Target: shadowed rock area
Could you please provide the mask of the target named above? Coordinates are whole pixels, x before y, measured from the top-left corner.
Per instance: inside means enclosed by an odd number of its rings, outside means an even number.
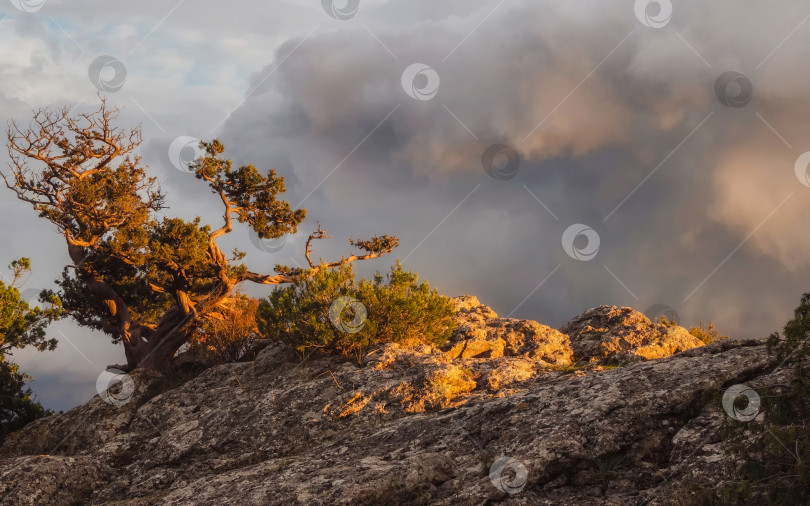
[[[361,364],[330,355],[302,362],[281,343],[270,344],[253,362],[222,364],[170,389],[160,374],[139,370],[130,374],[135,390],[128,402],[117,407],[98,397],[64,414],[41,419],[10,436],[0,450],[0,504],[309,504],[669,504],[681,484],[698,480],[722,482],[722,443],[718,434],[724,415],[719,399],[725,387],[738,383],[765,385],[781,381],[766,372],[774,365],[761,342],[724,340],[705,346],[682,327],[657,324],[631,309],[603,306],[586,311],[558,331],[532,321],[503,318],[471,296],[454,298],[459,326],[444,347],[405,348],[391,343],[372,348]]]

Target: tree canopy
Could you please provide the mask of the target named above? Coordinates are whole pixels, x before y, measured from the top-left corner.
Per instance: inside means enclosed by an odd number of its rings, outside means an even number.
[[[31,307],[28,302],[22,299],[19,289],[30,271],[30,260],[26,257],[12,262],[9,267],[12,272],[12,279],[8,284],[0,279],[0,357],[11,355],[14,349],[18,349],[28,346],[33,347],[41,351],[55,349],[57,342],[52,338],[47,338],[45,330],[47,325],[61,316],[61,301],[52,294],[46,297],[46,302],[50,303],[50,307],[42,308],[38,306]]]
[[[361,251],[332,262],[314,263],[311,259],[312,241],[329,237],[320,226],[307,238],[304,255],[310,267],[303,269],[277,265],[273,273],[253,272],[242,262],[246,253],[235,249],[227,258],[216,241],[234,230],[234,221],[249,227],[263,240],[297,232],[306,215],[305,209],[294,209],[279,196],[286,191],[283,178],[273,170],[263,172],[251,164],[236,167],[223,156],[225,148],[219,140],[200,143],[205,154],[191,165],[195,178],[205,183],[222,207],[222,222],[217,226],[202,223],[199,217],[191,221],[157,214],[166,209],[166,197],[156,178],[149,175],[136,149],[143,142],[139,125],[130,131],[116,126],[121,108],[109,106],[103,96],[98,110],[73,116],[68,108],[37,110],[28,129],[11,122],[8,132],[9,171],[2,174],[7,187],[21,200],[30,204],[40,217],[52,222],[65,240],[71,263],[66,266],[58,283],[65,313],[83,326],[105,332],[124,347],[128,364],[113,366],[128,371],[138,367],[170,371],[176,351],[189,340],[206,315],[227,304],[236,286],[245,282],[272,285],[289,283],[346,263],[377,258],[398,246],[398,238],[385,235],[349,242]]]

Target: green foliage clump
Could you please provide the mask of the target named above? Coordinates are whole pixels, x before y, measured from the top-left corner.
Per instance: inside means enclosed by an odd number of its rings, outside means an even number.
[[[207,314],[205,318],[197,328],[189,342],[190,346],[189,350],[192,355],[205,365],[215,365],[243,360],[250,355],[252,341],[258,334],[256,315],[259,303],[257,299],[240,294],[224,302],[221,308]]]
[[[321,269],[311,277],[306,277],[288,287],[274,291],[259,307],[259,329],[267,337],[281,339],[293,347],[304,357],[314,351],[361,356],[363,349],[378,343],[391,342],[409,344],[442,344],[448,339],[456,324],[452,303],[425,282],[419,283],[417,273],[404,271],[398,260],[387,275],[376,273],[372,280],[362,279],[357,283],[351,264],[345,264],[334,270]],[[347,304],[354,300],[360,303]]]
[[[689,328],[689,333],[705,344],[709,344],[716,341],[729,338],[729,336],[721,335],[712,322],[710,322],[708,327],[705,327],[702,322],[697,326]]]
[[[709,323],[708,327],[704,326],[703,321],[697,326],[695,326],[688,329],[690,334],[705,344],[709,344],[716,341],[729,338],[729,336],[721,335],[712,322]],[[667,317],[662,315],[656,321],[668,327],[674,327],[680,324],[673,319],[667,319]]]
[[[674,327],[680,325],[673,319],[669,319],[664,315],[659,316],[661,317],[656,318],[656,322],[664,325],[668,327]]]
[[[17,364],[6,362],[0,355],[0,444],[8,434],[19,429],[34,420],[54,413],[45,409],[33,399],[31,388],[25,388],[25,383],[31,379],[28,375],[19,372]]]
[[[807,464],[810,460],[810,379],[807,374],[807,363],[810,353],[808,342],[810,335],[810,293],[802,296],[799,306],[794,310],[794,317],[785,324],[783,334],[773,333],[767,341],[768,349],[778,360],[777,369],[788,366],[792,371],[790,383],[758,390],[761,401],[759,415],[765,415],[749,422],[726,421],[725,438],[730,447],[729,453],[734,457],[730,462],[737,462],[736,470],[737,480],[726,485],[718,491],[720,500],[735,502],[762,502],[772,504],[810,504],[810,471]]]
[[[53,295],[41,295],[40,299],[51,304],[50,308],[31,307],[21,296],[19,286],[30,271],[30,259],[22,258],[10,264],[13,277],[10,283],[0,282],[0,442],[11,432],[40,417],[52,413],[33,400],[31,389],[25,388],[25,383],[31,379],[28,375],[20,372],[18,366],[7,359],[14,349],[30,346],[42,351],[54,349],[57,343],[55,339],[46,338],[45,329],[49,323],[61,317],[61,301]]]
[[[44,300],[50,304],[50,308],[31,307],[21,296],[19,286],[24,281],[23,277],[30,272],[30,260],[26,257],[12,262],[9,267],[14,275],[12,280],[8,285],[0,279],[0,356],[9,354],[12,349],[31,346],[41,351],[54,349],[56,345],[56,340],[46,338],[45,329],[49,323],[61,317],[61,301],[51,294],[45,294]]]
[[[810,335],[810,293],[804,293],[801,298],[799,306],[794,311],[794,317],[785,324],[782,337],[777,332],[770,335],[767,343],[769,351],[773,353],[780,362],[789,363],[793,366],[798,378],[803,380],[806,375],[806,360],[810,355],[810,347],[807,342]]]

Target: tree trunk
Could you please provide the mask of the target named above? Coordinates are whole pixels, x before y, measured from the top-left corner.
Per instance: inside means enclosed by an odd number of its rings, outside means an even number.
[[[124,340],[125,354],[128,364],[111,366],[124,372],[130,372],[138,368],[150,369],[166,374],[172,372],[174,356],[178,350],[187,340],[185,333],[181,328],[173,332],[164,331],[160,333],[156,332],[151,334],[146,341],[138,335],[131,336],[129,340]]]
[[[199,314],[207,314],[228,297],[233,287],[233,282],[220,284],[217,290],[210,292],[208,297],[196,304],[183,292],[178,297],[178,304],[169,310],[162,318],[154,330],[137,324],[131,329],[128,338],[124,340],[125,351],[127,359],[126,372],[139,368],[151,369],[165,374],[174,371],[174,358],[178,350],[189,341],[190,330],[197,320]]]
[[[153,370],[166,374],[170,373],[174,370],[173,363],[174,356],[177,350],[172,350],[168,353],[162,353],[166,350],[162,350],[149,354],[144,355],[144,357],[140,358],[135,367]]]

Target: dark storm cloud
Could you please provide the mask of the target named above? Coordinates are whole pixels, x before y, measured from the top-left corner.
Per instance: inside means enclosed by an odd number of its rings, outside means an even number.
[[[257,91],[229,120],[222,135],[241,151],[243,138],[262,139],[260,151],[246,143],[259,160],[290,159],[298,181],[291,190],[291,202],[315,190],[306,205],[328,219],[337,236],[351,235],[356,229],[393,231],[404,238],[398,256],[408,256],[442,220],[446,220],[410,257],[408,263],[450,293],[473,292],[505,314],[510,312],[559,264],[556,273],[515,313],[557,325],[595,304],[629,304],[642,310],[656,302],[674,306],[689,323],[714,319],[731,333],[758,336],[772,330],[785,318],[802,288],[794,273],[807,272],[809,243],[798,225],[807,210],[805,189],[793,175],[793,164],[803,150],[778,138],[806,134],[806,93],[797,76],[808,69],[801,44],[810,40],[810,30],[798,31],[766,59],[804,16],[799,5],[742,7],[730,1],[706,6],[677,6],[668,25],[657,30],[642,26],[628,6],[598,3],[526,2],[484,6],[470,15],[434,17],[411,26],[353,24],[288,42],[253,80]],[[523,157],[518,176],[505,182],[486,177],[479,159],[488,145],[496,142],[512,145]],[[563,232],[572,223],[587,223],[601,235],[600,253],[593,261],[580,263],[566,255],[559,242]],[[715,80],[730,68],[749,74],[755,91],[751,104],[739,110],[722,105],[715,92]],[[415,101],[405,93],[400,82],[404,69],[415,61],[432,67],[440,78],[439,90],[431,100]],[[323,179],[388,114],[392,115],[323,183]],[[526,188],[539,197],[559,220],[543,209]],[[389,3],[374,11],[375,17],[395,8]],[[279,123],[289,127],[279,135]]]

